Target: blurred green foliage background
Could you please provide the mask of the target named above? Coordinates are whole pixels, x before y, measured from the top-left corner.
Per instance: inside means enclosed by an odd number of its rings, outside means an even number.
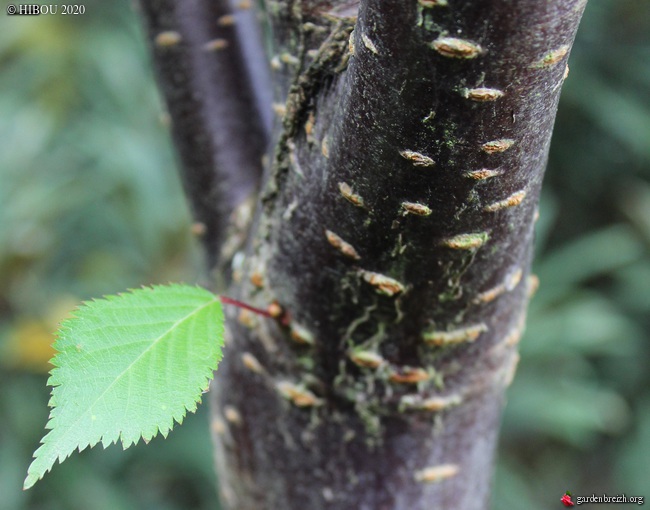
[[[31,456],[43,434],[49,392],[46,385],[52,330],[80,300],[156,282],[200,280],[201,254],[190,234],[190,218],[175,169],[175,162],[141,28],[129,1],[87,3],[84,16],[8,17],[1,13],[0,30],[0,510],[214,509],[216,496],[205,407],[169,436],[122,452],[118,446],[75,454],[26,494],[20,490]],[[650,144],[650,2],[639,0],[599,0],[589,3],[570,62],[571,72],[563,90],[538,226],[536,270],[542,285],[530,308],[527,332],[521,346],[522,361],[506,407],[492,507],[540,509],[559,507],[559,499],[566,489],[578,495],[600,493],[650,496]]]

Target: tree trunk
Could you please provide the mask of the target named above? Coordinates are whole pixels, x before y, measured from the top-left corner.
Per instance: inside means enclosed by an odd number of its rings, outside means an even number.
[[[278,322],[227,309],[229,345],[211,391],[216,457],[224,506],[233,509],[486,509],[504,393],[515,373],[528,298],[536,283],[529,275],[536,210],[560,89],[568,71],[566,63],[585,0],[407,0],[266,0],[275,113],[273,145],[262,181],[259,161],[269,133],[265,107],[270,86],[259,69],[259,53],[249,41],[259,39],[242,27],[252,15],[246,0],[232,8],[224,1],[142,0],[162,86],[169,106],[187,188],[198,218],[206,225],[209,259],[226,277],[229,295],[280,314]],[[260,189],[254,222],[248,196]]]

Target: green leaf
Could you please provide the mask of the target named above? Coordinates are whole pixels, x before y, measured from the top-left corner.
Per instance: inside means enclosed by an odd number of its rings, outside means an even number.
[[[32,487],[57,461],[62,462],[76,449],[80,451],[101,441],[104,447],[121,440],[124,449],[135,443],[142,437],[147,442],[159,432],[165,437],[176,422],[181,423],[187,410],[194,411],[222,356],[223,316],[219,298],[204,289],[180,285],[171,285],[133,290],[128,293],[84,303],[75,313],[74,318],[62,322],[54,347],[58,352],[52,360],[54,367],[48,382],[53,388],[49,404],[52,409],[46,428],[50,430],[35,453],[23,489]]]

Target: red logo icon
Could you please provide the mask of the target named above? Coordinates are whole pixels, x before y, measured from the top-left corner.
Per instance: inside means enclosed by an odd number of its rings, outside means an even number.
[[[567,490],[564,495],[562,497],[560,501],[564,504],[565,507],[570,507],[574,506],[574,502],[571,499],[571,493]]]

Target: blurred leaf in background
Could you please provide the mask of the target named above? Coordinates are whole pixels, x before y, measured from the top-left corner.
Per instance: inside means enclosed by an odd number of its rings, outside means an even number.
[[[563,89],[540,211],[534,269],[542,283],[529,309],[528,326],[521,345],[521,361],[517,377],[508,394],[492,508],[511,506],[540,510],[556,506],[567,488],[575,495],[615,494],[650,496],[650,274],[650,2],[634,0],[601,0],[588,4],[569,63],[571,70]]]
[[[0,510],[215,509],[216,494],[204,407],[165,439],[122,452],[118,447],[83,452],[58,467],[30,492],[21,492],[22,481],[47,419],[47,361],[55,325],[81,300],[146,284],[199,280],[200,254],[191,241],[188,212],[175,171],[175,163],[141,28],[129,1],[87,3],[85,16],[2,17],[0,36],[0,388]],[[635,0],[600,0],[589,3],[570,62],[571,72],[563,90],[538,225],[536,269],[542,284],[531,306],[518,375],[509,391],[493,500],[495,509],[510,507],[540,510],[557,504],[567,488],[577,495],[600,493],[650,496],[650,249],[650,2]]]
[[[165,440],[154,440],[148,449],[140,445],[124,453],[120,448],[86,452],[59,466],[35,489],[23,493],[19,483],[43,432],[47,417],[49,390],[46,386],[53,332],[59,323],[82,300],[147,284],[174,281],[197,282],[200,252],[193,246],[189,225],[190,219],[176,172],[174,159],[140,24],[129,1],[86,3],[86,14],[78,16],[1,17],[0,35],[0,388],[0,510],[35,509],[215,509],[216,494],[205,408],[190,417]]]

